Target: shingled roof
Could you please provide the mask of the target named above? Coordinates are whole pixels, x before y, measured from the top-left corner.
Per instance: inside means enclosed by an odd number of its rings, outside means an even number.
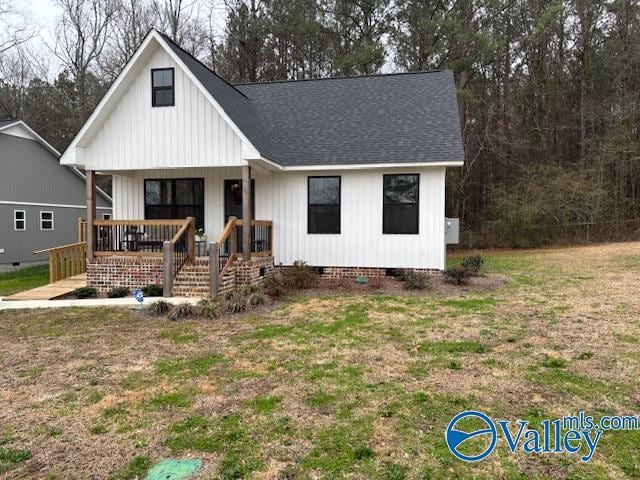
[[[163,35],[168,44],[264,157],[283,166],[308,166],[364,164],[451,162],[464,161],[464,153],[458,114],[455,85],[452,72],[447,70],[427,72],[232,85],[175,44],[170,38]]]

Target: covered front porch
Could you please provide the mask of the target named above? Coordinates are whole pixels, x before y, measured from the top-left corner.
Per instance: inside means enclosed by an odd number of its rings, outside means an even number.
[[[137,290],[150,284],[163,285],[164,296],[173,296],[175,287],[189,296],[215,295],[238,284],[242,284],[247,276],[258,280],[265,276],[264,265],[272,265],[273,237],[273,221],[254,218],[254,182],[251,178],[251,167],[245,166],[226,173],[229,177],[241,172],[241,179],[224,179],[224,185],[234,187],[234,197],[228,201],[224,198],[224,225],[219,232],[209,225],[205,231],[205,212],[211,213],[205,201],[213,203],[215,198],[204,195],[207,178],[188,178],[183,171],[172,177],[172,171],[145,172],[143,176],[144,218],[121,218],[126,205],[115,210],[116,219],[99,219],[96,215],[96,173],[87,170],[87,218],[79,223],[79,243],[50,252],[50,263],[57,276],[56,281],[86,268],[88,285],[97,288],[102,295],[118,285]],[[172,212],[191,214],[182,218],[157,218]],[[78,262],[78,251],[86,251],[86,262]],[[229,278],[241,269],[244,273],[242,279]],[[137,177],[132,183],[140,184]]]

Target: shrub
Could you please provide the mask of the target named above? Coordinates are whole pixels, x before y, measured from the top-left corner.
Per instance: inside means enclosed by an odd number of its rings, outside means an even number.
[[[426,288],[428,284],[429,280],[428,275],[422,272],[413,271],[407,270],[409,271],[405,271],[404,278],[404,288],[411,290],[422,290]]]
[[[142,288],[142,292],[145,297],[162,297],[163,295],[163,287],[160,285],[155,284],[151,284]]]
[[[188,302],[184,302],[177,305],[173,307],[173,309],[169,312],[168,319],[172,321],[176,321],[187,318],[191,317],[194,313],[194,309],[192,305]]]
[[[113,287],[106,295],[110,298],[122,298],[128,296],[130,292],[128,288],[124,287]]]
[[[250,300],[246,290],[242,289],[233,289],[225,294],[226,310],[232,313],[239,313],[243,312],[247,310],[250,304]]]
[[[169,302],[162,300],[158,300],[151,303],[147,308],[147,312],[154,315],[164,315],[168,313],[171,309],[171,305]]]
[[[210,319],[214,319],[218,318],[222,315],[223,311],[223,306],[219,300],[215,298],[204,298],[198,303],[198,307],[200,315],[205,318]]]
[[[411,274],[413,271],[409,269],[399,269],[396,271],[396,275],[395,275],[397,279],[403,282],[407,280],[407,276]]]
[[[464,285],[468,284],[469,280],[469,274],[468,270],[461,266],[455,266],[449,268],[444,271],[444,281],[447,283],[457,285]]]
[[[467,270],[471,276],[478,276],[484,263],[484,259],[482,255],[476,254],[478,255],[473,255],[465,256],[462,261],[461,264],[463,268],[467,269]]]
[[[76,298],[80,299],[95,298],[97,295],[97,291],[95,288],[91,287],[81,287],[74,290],[72,294],[76,296]]]
[[[314,269],[302,261],[295,261],[293,266],[287,267],[284,271],[285,284],[290,288],[297,289],[305,289],[317,285],[318,281],[318,274]]]
[[[248,286],[245,286],[240,289],[242,294],[246,296],[248,300],[248,304],[253,306],[257,305],[261,305],[265,303],[265,296],[263,287],[259,285],[252,285]]]
[[[279,298],[285,294],[287,289],[286,290],[285,280],[282,274],[278,272],[266,278],[264,285],[264,292],[269,296],[273,298]]]
[[[382,288],[383,284],[383,278],[379,276],[374,276],[369,279],[369,281],[368,286],[372,289],[378,289]]]

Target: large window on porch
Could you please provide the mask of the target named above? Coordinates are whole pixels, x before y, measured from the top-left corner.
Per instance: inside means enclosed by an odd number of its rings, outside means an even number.
[[[181,179],[147,179],[144,184],[145,194],[145,219],[184,219],[188,217],[196,217],[196,228],[204,230],[204,180],[200,178]]]

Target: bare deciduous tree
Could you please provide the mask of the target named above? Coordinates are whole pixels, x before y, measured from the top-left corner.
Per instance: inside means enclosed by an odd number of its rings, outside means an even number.
[[[118,4],[113,0],[56,0],[56,4],[62,9],[62,15],[56,29],[56,41],[54,52],[75,81],[76,85],[78,107],[77,112],[80,122],[86,120],[94,105],[88,101],[88,96],[90,76],[96,73],[100,58],[106,45],[112,24],[118,10]]]
[[[36,30],[24,17],[13,0],[0,0],[0,55],[9,50],[27,42],[36,35]]]

